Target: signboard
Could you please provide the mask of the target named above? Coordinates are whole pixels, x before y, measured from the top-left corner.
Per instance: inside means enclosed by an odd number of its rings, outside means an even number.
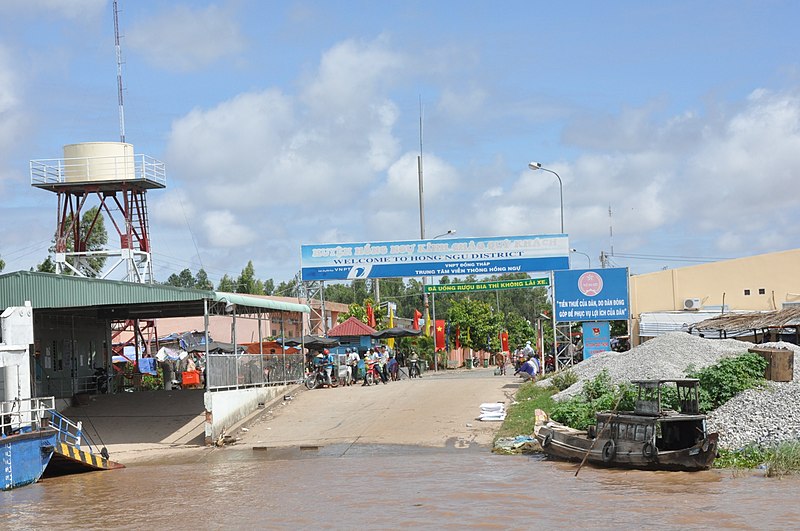
[[[549,278],[543,278],[519,279],[496,281],[469,283],[463,283],[432,285],[424,285],[424,293],[438,293],[473,292],[525,288],[550,286]]]
[[[583,360],[587,359],[597,353],[610,351],[610,324],[607,320],[603,322],[585,322],[582,324],[583,340]]]
[[[610,269],[554,271],[556,322],[627,320],[629,315],[628,279],[627,268],[614,268]]]
[[[443,240],[416,240],[358,243],[306,245],[301,245],[301,273],[303,281],[316,280],[335,280],[460,275],[500,274],[509,273],[547,271],[569,268],[569,242],[566,234],[482,238],[458,238]]]

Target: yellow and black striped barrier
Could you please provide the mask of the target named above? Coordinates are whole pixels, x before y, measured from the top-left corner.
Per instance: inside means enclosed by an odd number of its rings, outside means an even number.
[[[99,455],[92,454],[91,452],[82,450],[74,446],[61,442],[55,447],[55,452],[60,455],[94,468],[101,469],[109,469],[120,468],[120,464],[109,460]]]

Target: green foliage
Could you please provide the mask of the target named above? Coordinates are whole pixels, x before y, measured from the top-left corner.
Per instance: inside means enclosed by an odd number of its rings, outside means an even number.
[[[82,252],[103,250],[108,241],[108,235],[105,228],[104,219],[99,207],[95,206],[86,211],[81,218],[77,227],[73,226],[73,215],[69,214],[65,220],[64,233],[59,242],[58,233],[54,239],[54,245],[49,248],[49,254],[56,253],[56,248],[60,243],[67,252],[76,252],[76,232],[79,243],[77,250]],[[85,275],[91,277],[97,277],[102,270],[107,260],[106,256],[93,255],[86,257],[73,257],[68,259],[69,263]],[[41,264],[37,265],[37,271],[55,273],[55,265],[49,255]],[[66,275],[72,272],[65,272]]]
[[[577,429],[584,429],[596,423],[596,411],[612,410],[616,409],[621,411],[633,409],[636,393],[635,388],[629,384],[622,384],[616,385],[612,384],[607,371],[603,370],[595,378],[584,383],[581,395],[556,403],[553,408],[550,415],[556,421]]]
[[[766,451],[756,446],[748,446],[738,450],[732,450],[718,449],[718,455],[713,464],[714,468],[725,468],[748,469],[756,468],[762,465],[766,461],[768,456]]]
[[[800,471],[800,441],[789,441],[780,444],[768,451],[766,460],[767,468],[766,473],[767,477],[775,477],[779,478]]]
[[[0,257],[0,273],[5,267],[5,262]]]
[[[191,288],[195,287],[195,279],[190,270],[191,269],[186,268],[178,274],[173,274],[168,277],[166,284],[177,287]]]
[[[551,387],[539,387],[532,382],[528,382],[521,385],[515,396],[515,403],[509,407],[506,418],[496,435],[495,439],[503,437],[514,437],[518,435],[528,435],[533,433],[535,418],[534,414],[536,409],[541,409],[545,411],[550,411],[555,403],[552,399],[555,389]]]
[[[41,263],[36,266],[36,271],[40,272],[51,273],[56,273],[55,263],[50,256],[47,256],[45,260]]]
[[[460,341],[465,348],[484,349],[494,352],[500,351],[499,334],[502,328],[502,315],[496,311],[487,303],[468,298],[454,302],[450,308],[448,315],[451,325],[460,328]]]
[[[354,317],[367,324],[367,313],[365,308],[359,304],[355,303],[351,303],[348,308],[348,312],[343,313],[339,314],[337,322],[338,321],[339,323],[343,322],[351,317]]]
[[[213,283],[210,281],[206,272],[202,267],[198,271],[195,277],[194,287],[198,289],[207,290],[213,290],[214,288]]]
[[[235,291],[236,285],[234,281],[226,274],[224,274],[219,283],[217,289],[218,291],[231,293]]]
[[[550,379],[550,383],[559,391],[563,391],[578,381],[578,376],[571,370],[566,370],[555,373]]]
[[[716,364],[691,373],[688,376],[700,379],[700,408],[704,413],[717,408],[742,391],[759,386],[764,383],[764,372],[768,363],[764,358],[757,354],[751,353],[746,353],[738,356],[723,359]]]
[[[147,390],[156,390],[163,389],[163,371],[159,366],[157,369],[157,375],[155,376],[148,374],[142,374],[142,389]]]

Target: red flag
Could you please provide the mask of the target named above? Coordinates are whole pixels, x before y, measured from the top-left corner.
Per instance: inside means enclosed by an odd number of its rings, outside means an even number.
[[[374,313],[374,311],[372,307],[368,302],[366,308],[366,309],[368,325],[374,328],[376,325]]]
[[[502,331],[500,335],[501,345],[501,349],[504,353],[509,351],[508,340],[508,332],[504,330],[505,331]]]
[[[436,320],[435,325],[435,351],[444,350],[445,348],[445,320]]]
[[[458,327],[456,328],[455,337],[455,346],[456,350],[461,348],[460,335],[460,328]]]
[[[419,320],[422,316],[422,313],[415,309],[414,311],[414,315],[412,327],[415,331],[420,329]]]

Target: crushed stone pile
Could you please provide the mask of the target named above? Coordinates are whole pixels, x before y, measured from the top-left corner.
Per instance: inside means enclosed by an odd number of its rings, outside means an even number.
[[[709,432],[717,431],[720,435],[719,446],[723,448],[733,450],[753,445],[764,447],[771,447],[780,442],[795,440],[800,440],[800,382],[777,383],[772,381],[765,389],[750,389],[739,394],[709,414],[707,424]]]
[[[723,358],[742,354],[755,345],[751,343],[730,339],[707,339],[681,332],[676,332],[654,338],[626,352],[607,352],[598,354],[574,366],[572,370],[579,378],[578,383],[553,396],[557,401],[575,396],[582,391],[584,382],[594,379],[605,368],[614,384],[639,379],[664,379],[685,377],[689,369],[699,369],[716,363]],[[720,432],[720,447],[727,449],[738,449],[751,445],[768,447],[784,441],[800,440],[800,346],[784,342],[771,342],[757,345],[763,347],[790,349],[794,351],[793,382],[770,382],[764,388],[747,390],[709,414],[708,430]],[[550,385],[545,379],[540,385]]]
[[[572,370],[578,377],[578,382],[553,396],[554,400],[561,400],[575,396],[581,393],[584,383],[598,376],[604,368],[613,383],[620,383],[632,380],[682,378],[691,369],[700,369],[716,363],[723,358],[745,353],[753,344],[731,339],[713,340],[691,335],[683,332],[674,332],[651,339],[626,352],[606,352],[598,354],[574,366]]]

